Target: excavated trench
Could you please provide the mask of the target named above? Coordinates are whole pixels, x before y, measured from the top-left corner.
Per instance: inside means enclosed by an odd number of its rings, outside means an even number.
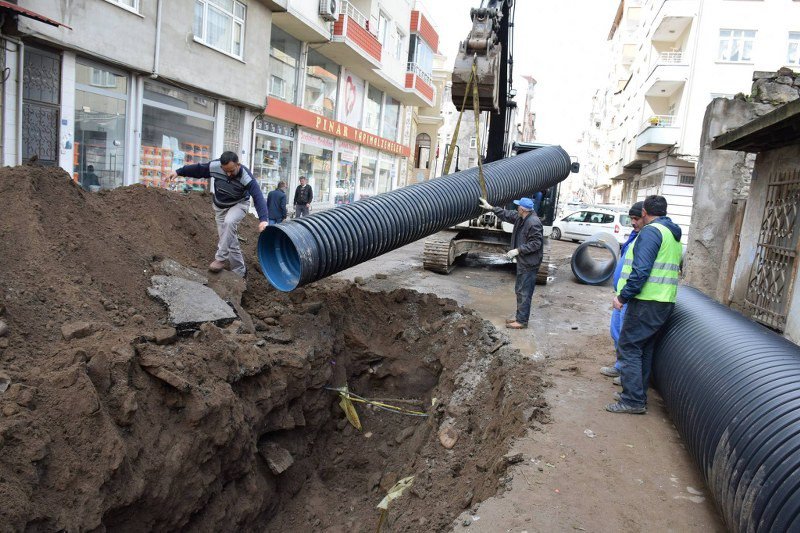
[[[0,343],[0,524],[12,531],[376,531],[379,514],[376,506],[397,480],[414,475],[413,485],[391,505],[382,531],[443,531],[464,510],[503,489],[508,480],[506,455],[511,441],[547,415],[540,369],[507,344],[507,338],[478,316],[450,301],[411,291],[369,292],[353,284],[326,280],[286,294],[273,291],[262,277],[250,276],[238,319],[222,328],[205,322],[195,333],[176,337],[166,330],[166,310],[147,293],[157,262],[168,257],[206,277],[204,266],[215,247],[216,237],[208,194],[181,195],[137,186],[92,195],[82,191],[60,170],[19,167],[0,170],[0,191],[7,202],[0,214],[0,256],[6,261],[0,283],[0,320],[6,324]],[[361,396],[428,415],[411,416],[356,403],[362,431],[347,422],[335,388],[345,386]],[[246,220],[241,233],[252,244],[257,236],[255,221]],[[253,256],[248,256],[250,272],[258,271]]]

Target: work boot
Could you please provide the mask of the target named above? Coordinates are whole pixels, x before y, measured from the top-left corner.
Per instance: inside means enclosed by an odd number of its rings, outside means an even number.
[[[609,377],[616,377],[620,376],[620,372],[613,366],[609,366],[611,367],[601,367],[600,372],[603,375]]]
[[[509,329],[525,329],[528,327],[527,324],[523,324],[518,322],[516,320],[514,321],[505,325]]]
[[[621,377],[619,376],[617,377],[615,377],[612,381],[613,384],[618,386],[622,386],[621,381]]]
[[[633,414],[645,414],[647,411],[646,407],[637,407],[631,406],[620,401],[606,405],[604,409],[612,413]]]
[[[216,259],[210,263],[208,267],[208,270],[213,273],[218,273],[225,269],[226,267],[226,262],[217,260]]]
[[[622,401],[621,394],[620,392],[616,392],[616,390],[613,394],[613,398],[618,401],[620,402]],[[645,408],[647,405],[647,401],[645,401]]]
[[[510,324],[516,321],[515,317],[510,319],[506,319],[505,322],[506,325]]]

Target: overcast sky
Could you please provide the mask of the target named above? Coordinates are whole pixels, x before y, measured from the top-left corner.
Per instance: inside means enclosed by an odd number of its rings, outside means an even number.
[[[604,55],[606,41],[619,0],[516,0],[514,47],[514,87],[518,92],[517,100],[522,105],[525,83],[519,76],[530,75],[537,79],[535,102],[537,114],[537,132],[539,141],[563,145],[569,152],[577,152],[576,142],[588,123],[592,94],[604,83],[608,66]],[[459,42],[464,39],[471,28],[469,9],[480,5],[480,0],[424,0],[426,9],[434,20],[440,36],[440,52],[446,55],[451,66],[457,52]]]

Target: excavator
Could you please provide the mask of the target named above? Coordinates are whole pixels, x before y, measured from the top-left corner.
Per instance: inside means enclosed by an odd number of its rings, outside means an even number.
[[[452,75],[452,97],[454,105],[463,112],[475,109],[471,84],[477,84],[477,111],[489,113],[489,130],[484,161],[487,163],[546,146],[540,143],[509,143],[510,116],[516,105],[512,98],[513,49],[514,0],[489,0],[487,4],[470,10],[472,29],[460,44]],[[492,213],[485,214],[431,236],[424,242],[423,267],[428,270],[444,274],[451,272],[458,257],[468,253],[505,253],[510,249],[512,225],[501,221]],[[534,198],[538,214],[544,226],[552,226],[558,201],[558,185],[544,191],[530,191],[525,195]],[[545,284],[553,268],[549,260],[549,239],[545,238],[543,262],[537,277],[537,284]],[[571,172],[579,172],[579,163],[573,162]],[[513,209],[513,204],[505,207]]]

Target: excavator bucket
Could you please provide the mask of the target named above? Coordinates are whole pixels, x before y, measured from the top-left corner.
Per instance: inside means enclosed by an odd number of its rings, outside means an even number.
[[[476,67],[476,76],[472,83],[478,83],[479,105],[480,111],[488,111],[499,112],[499,89],[502,45],[498,41],[497,30],[501,14],[497,9],[491,8],[471,9],[470,13],[473,23],[473,27],[465,40],[460,43],[459,53],[455,61],[452,77],[452,97],[455,107],[461,109],[473,69],[473,62]],[[473,109],[472,89],[470,86],[466,101],[467,109]]]

